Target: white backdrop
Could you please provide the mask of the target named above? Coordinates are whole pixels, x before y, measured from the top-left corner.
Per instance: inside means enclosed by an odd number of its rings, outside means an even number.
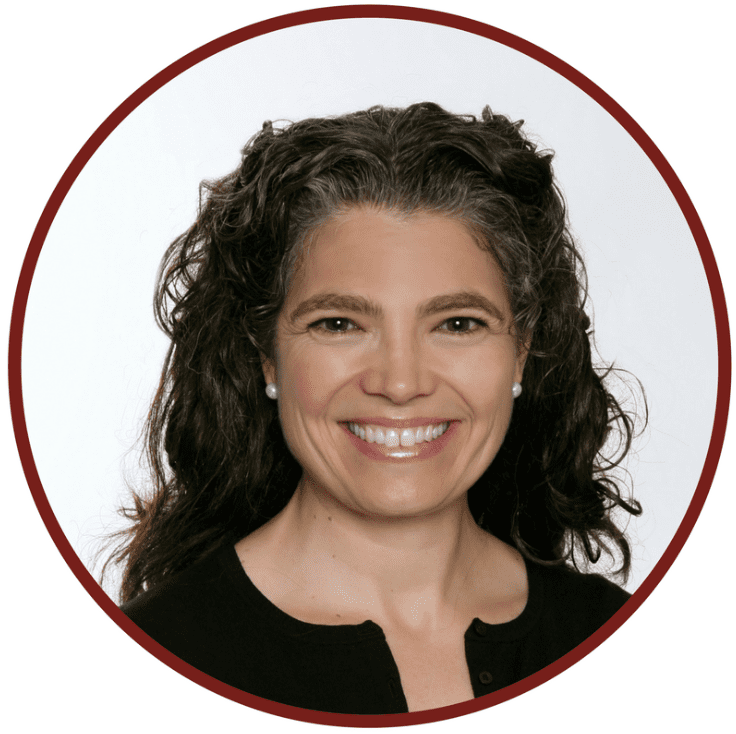
[[[476,35],[436,25],[391,19],[355,19],[303,25],[256,38],[217,54],[173,80],[135,111],[109,137],[78,177],[55,219],[39,258],[26,313],[23,353],[24,402],[31,443],[42,482],[63,530],[88,566],[99,537],[115,525],[115,512],[125,492],[120,461],[140,430],[158,382],[166,344],[153,322],[151,306],[154,278],[164,247],[194,222],[199,181],[228,173],[238,162],[240,148],[265,120],[350,112],[378,103],[403,105],[423,100],[437,101],[454,112],[479,112],[486,103],[516,119],[524,118],[533,136],[557,152],[556,172],[568,198],[572,225],[587,254],[599,352],[640,378],[650,402],[650,427],[635,447],[640,451],[628,467],[646,512],[631,524],[636,566],[628,588],[634,590],[661,555],[679,525],[700,476],[711,433],[715,400],[717,354],[711,299],[695,243],[674,198],[651,162],[617,121],[571,82],[521,53]],[[128,454],[130,482],[141,485],[135,454]],[[49,361],[49,354],[74,357]]]
[[[557,171],[569,201],[573,225],[587,252],[600,353],[634,372],[645,384],[651,407],[650,425],[631,468],[646,514],[635,527],[637,584],[656,561],[680,521],[702,466],[714,401],[714,334],[703,274],[683,220],[650,163],[615,122],[571,84],[518,53],[462,32],[390,21],[343,21],[341,28],[323,26],[319,43],[313,26],[271,34],[219,55],[174,81],[135,112],[103,146],[75,185],[50,232],[34,279],[24,335],[24,376],[27,419],[40,475],[61,525],[83,559],[96,549],[94,538],[107,527],[121,490],[121,458],[135,437],[153,388],[165,344],[152,325],[150,302],[156,265],[167,242],[192,222],[198,180],[226,172],[238,161],[238,149],[264,119],[344,112],[379,102],[398,105],[431,98],[458,112],[479,112],[483,104],[526,121],[529,129],[557,152]],[[196,20],[156,18],[148,31],[123,23],[128,40],[113,53],[93,36],[74,37],[70,16],[66,39],[44,36],[45,63],[23,63],[25,78],[14,108],[19,114],[7,138],[21,141],[13,191],[19,202],[17,240],[12,240],[16,275],[25,242],[55,182],[91,132],[120,101],[160,68],[200,44],[245,24],[299,7],[279,2],[263,15],[222,4],[222,17]],[[573,64],[615,97],[659,144],[692,195],[708,229],[720,226],[726,195],[711,175],[729,167],[712,162],[686,179],[679,166],[702,165],[703,126],[719,117],[710,111],[723,102],[704,95],[719,69],[707,66],[696,80],[678,68],[676,50],[664,43],[665,72],[647,36],[622,24],[618,43],[602,49],[603,37],[582,44],[558,16],[552,34],[543,22],[505,10],[497,16],[460,1],[453,10],[522,35]],[[184,732],[195,721],[242,722],[247,713],[165,670],[108,622],[64,567],[25,497],[21,503],[31,525],[12,546],[33,547],[39,569],[56,568],[51,578],[19,577],[40,589],[24,616],[40,623],[51,601],[67,622],[37,648],[74,636],[71,652],[94,698],[105,699],[95,682],[100,673],[141,684],[188,698]],[[673,638],[666,617],[678,614],[689,597],[719,598],[711,563],[693,556],[689,573],[680,579],[676,590],[656,607],[660,589],[611,641],[569,672],[535,692],[465,721],[528,721],[529,711],[553,705],[554,694],[574,686],[576,708],[587,676],[574,672],[587,664],[588,678],[602,671],[601,692],[617,679],[632,680],[631,664],[652,666],[646,683],[679,665],[689,683],[703,675],[688,657],[665,662],[668,646],[653,649],[653,637]],[[620,67],[622,50],[635,55],[639,44],[648,48],[635,75]],[[704,613],[702,602],[679,618],[678,629]],[[59,77],[55,67],[73,46],[80,50]],[[69,653],[52,659],[56,677],[67,668]],[[635,695],[642,686],[618,683],[617,696]],[[20,648],[17,663],[30,673],[28,649]],[[704,534],[710,545],[724,532],[717,524]],[[19,47],[20,57],[38,61],[38,49]],[[708,609],[709,627],[717,626],[718,610]],[[562,705],[557,721],[578,715]],[[103,638],[111,655],[94,656]],[[707,697],[716,696],[718,683],[710,679]],[[266,722],[270,717],[250,712],[249,720]],[[113,676],[118,659],[128,675]],[[723,110],[715,134],[721,131],[729,110]],[[28,95],[29,85],[40,85],[41,94]],[[679,88],[688,84],[687,108]],[[627,653],[609,652],[620,641]],[[691,188],[702,181],[700,200]],[[23,493],[19,474],[12,485]],[[619,65],[603,63],[616,54]],[[107,705],[119,707],[115,694]]]

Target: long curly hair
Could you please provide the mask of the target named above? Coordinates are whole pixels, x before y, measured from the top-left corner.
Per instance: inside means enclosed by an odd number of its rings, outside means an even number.
[[[226,177],[201,184],[199,214],[193,226],[170,245],[163,258],[155,301],[157,322],[172,340],[148,419],[146,437],[153,486],[133,494],[133,505],[121,511],[131,524],[117,535],[120,542],[108,563],[123,563],[122,602],[188,566],[215,547],[244,536],[278,513],[290,499],[302,473],[282,437],[275,404],[265,395],[261,356],[273,357],[276,323],[305,238],[333,213],[353,206],[370,205],[407,213],[430,211],[458,218],[478,233],[504,274],[516,330],[530,343],[522,396],[516,400],[508,433],[494,461],[469,493],[469,506],[479,525],[539,563],[595,563],[603,550],[621,562],[617,572],[626,578],[631,562],[629,543],[612,516],[619,513],[641,514],[640,504],[624,497],[622,482],[610,473],[630,448],[635,420],[604,385],[609,371],[593,366],[590,321],[585,312],[586,280],[582,260],[568,229],[564,200],[553,178],[551,151],[540,151],[521,131],[522,124],[484,108],[481,117],[450,114],[435,103],[419,103],[403,109],[379,107],[338,117],[310,119],[276,128],[270,121],[244,147],[240,166]]]

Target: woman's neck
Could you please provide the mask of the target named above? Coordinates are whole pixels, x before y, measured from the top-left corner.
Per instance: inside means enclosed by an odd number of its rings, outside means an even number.
[[[325,493],[302,483],[285,509],[269,523],[239,543],[237,549],[246,571],[259,589],[282,610],[305,621],[326,624],[359,623],[369,618],[381,624],[420,630],[436,630],[464,620],[463,610],[473,608],[492,591],[494,577],[504,590],[508,575],[503,570],[516,561],[515,552],[477,526],[468,508],[465,497],[430,514],[414,517],[371,517],[350,510]]]

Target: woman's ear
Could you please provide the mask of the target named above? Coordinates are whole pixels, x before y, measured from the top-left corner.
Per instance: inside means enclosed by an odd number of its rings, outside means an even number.
[[[262,368],[266,384],[276,383],[276,372],[275,363],[273,359],[267,357],[263,354],[260,354],[261,360]]]
[[[515,381],[521,383],[523,377],[523,373],[526,361],[531,345],[531,336],[521,338],[517,338],[517,350],[516,363],[514,377]]]

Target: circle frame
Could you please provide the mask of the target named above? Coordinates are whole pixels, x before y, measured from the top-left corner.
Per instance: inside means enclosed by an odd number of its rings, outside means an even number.
[[[723,286],[705,230],[686,191],[660,151],[636,122],[608,95],[584,75],[545,50],[517,36],[484,23],[443,12],[418,8],[376,5],[357,5],[315,9],[284,15],[241,28],[201,46],[162,70],[127,98],[103,122],[76,155],[55,188],[39,219],[24,260],[13,306],[9,345],[9,379],[11,414],[20,458],[34,501],[52,539],[75,576],[106,613],[136,641],[170,667],[211,691],[256,709],[302,721],[346,726],[373,727],[416,724],[447,719],[490,707],[517,696],[554,677],[591,652],[633,614],[654,589],[677,557],[699,516],[713,480],[724,441],[730,395],[731,360],[729,327]],[[33,275],[43,244],[57,212],[81,171],[103,142],[129,114],[165,84],[196,64],[234,45],[277,30],[318,22],[352,18],[381,18],[432,23],[472,33],[515,49],[564,76],[609,112],[630,135],[656,167],[680,207],[699,250],[713,302],[718,348],[718,387],[713,432],[698,485],[683,520],[663,556],[624,608],[575,650],[539,672],[496,693],[449,707],[422,712],[377,716],[332,714],[305,710],[265,700],[226,685],[194,669],[151,640],[125,616],[105,594],[77,556],[62,531],[45,494],[35,464],[26,427],[22,394],[21,361],[23,322]]]

